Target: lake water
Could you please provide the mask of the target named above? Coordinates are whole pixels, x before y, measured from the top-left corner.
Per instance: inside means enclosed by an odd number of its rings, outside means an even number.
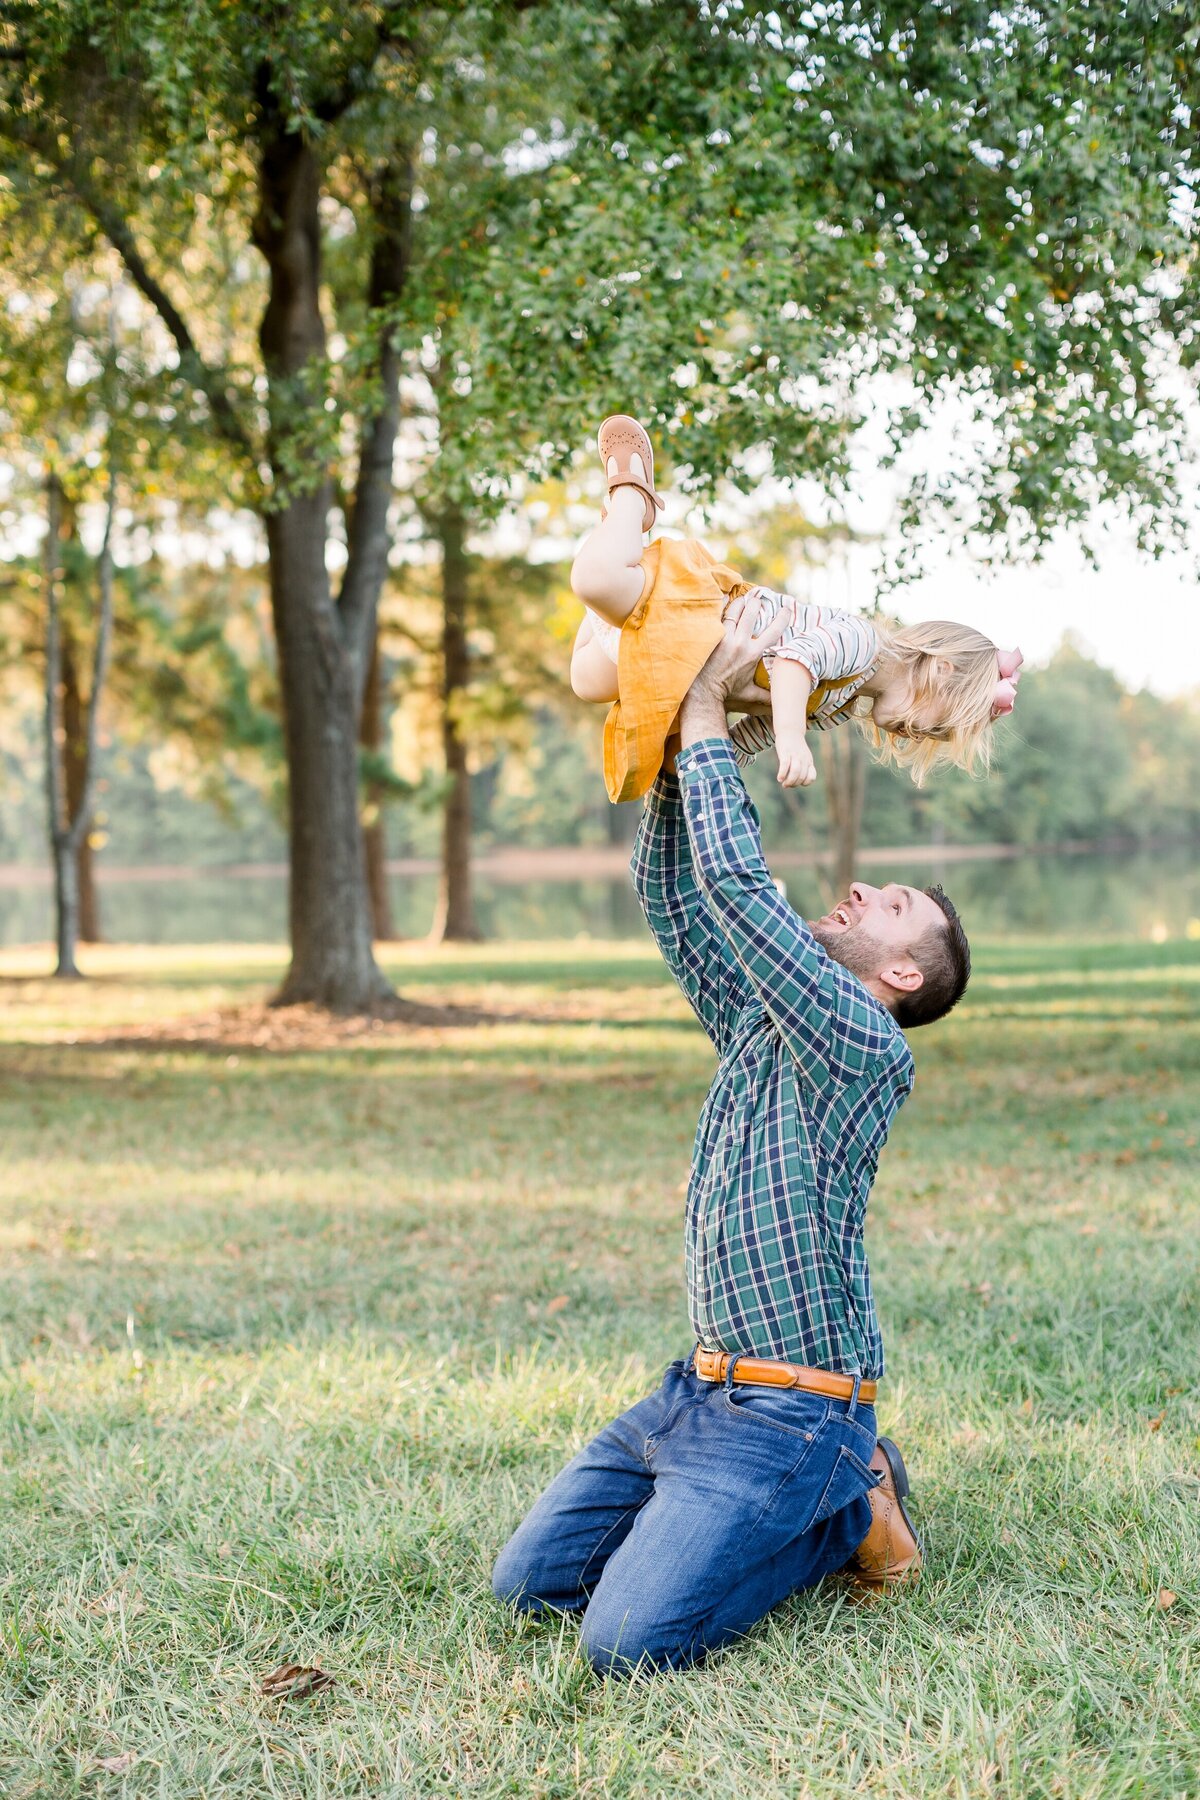
[[[1175,850],[1127,855],[1027,855],[1007,860],[966,862],[869,864],[863,877],[878,885],[893,879],[920,887],[940,879],[963,915],[969,931],[989,935],[1177,937],[1200,932],[1200,852]],[[286,889],[282,878],[237,877],[193,872],[173,880],[117,880],[101,886],[103,925],[108,941],[157,943],[277,941],[286,935]],[[480,875],[477,881],[478,920],[487,935],[503,941],[563,938],[638,939],[646,932],[628,878],[500,882]],[[50,890],[26,887],[0,889],[0,945],[47,941],[52,932]],[[392,877],[396,929],[404,936],[420,937],[430,929],[437,885],[432,875]],[[826,902],[816,871],[806,868],[783,873],[788,899],[808,916],[824,911]]]

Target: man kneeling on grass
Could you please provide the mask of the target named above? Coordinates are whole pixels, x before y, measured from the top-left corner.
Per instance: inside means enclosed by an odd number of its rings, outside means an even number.
[[[686,1208],[686,1267],[696,1350],[669,1368],[658,1391],[608,1426],[551,1484],[501,1554],[493,1576],[495,1594],[523,1610],[580,1613],[582,1646],[598,1672],[686,1667],[740,1636],[784,1598],[838,1569],[877,1589],[916,1577],[920,1546],[902,1504],[909,1485],[897,1447],[877,1437],[873,1404],[884,1361],[862,1240],[866,1200],[890,1123],[913,1086],[913,1061],[902,1030],[941,1018],[963,994],[970,968],[968,943],[951,903],[939,892],[853,883],[845,901],[809,926],[780,897],[764,860],[758,822],[731,748],[725,709],[752,686],[754,668],[780,622],[753,638],[753,608],[743,608],[691,688],[680,715],[681,749],[648,798],[632,862],[638,895],[665,960],[714,1043],[720,1060],[698,1127]]]

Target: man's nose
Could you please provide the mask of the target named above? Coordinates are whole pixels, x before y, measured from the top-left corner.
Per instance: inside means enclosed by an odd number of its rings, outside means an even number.
[[[850,885],[850,894],[855,903],[865,908],[871,905],[879,896],[879,890],[868,884],[853,881]]]

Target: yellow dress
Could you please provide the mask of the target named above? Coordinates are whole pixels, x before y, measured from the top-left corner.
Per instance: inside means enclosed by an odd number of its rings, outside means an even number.
[[[661,769],[667,736],[693,680],[723,636],[723,612],[727,601],[749,592],[751,585],[729,566],[716,561],[703,545],[693,540],[659,539],[648,547],[640,562],[646,580],[642,595],[621,629],[618,657],[619,699],[612,704],[605,721],[603,747],[604,778],[612,802],[638,799],[648,791]]]
[[[809,726],[822,730],[841,724],[855,714],[863,686],[876,669],[880,645],[874,626],[860,615],[809,602],[749,582],[693,540],[660,539],[640,559],[646,581],[639,602],[619,631],[596,617],[596,637],[616,660],[619,698],[607,716],[604,735],[604,773],[611,801],[637,800],[650,788],[661,767],[668,733],[690,685],[723,635],[723,615],[728,600],[749,594],[759,601],[755,630],[762,631],[785,608],[789,626],[765,656],[802,662],[812,683],[806,707]],[[775,741],[772,727],[763,716],[749,715],[738,720],[730,734],[738,762],[744,766]],[[770,692],[770,679],[764,658],[755,669],[755,684]]]

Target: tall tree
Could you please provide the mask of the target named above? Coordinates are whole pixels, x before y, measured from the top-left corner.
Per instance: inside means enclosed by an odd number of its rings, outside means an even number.
[[[6,126],[16,150],[49,166],[62,196],[107,238],[171,335],[177,386],[203,394],[214,429],[230,450],[237,492],[258,507],[266,530],[289,776],[291,966],[281,997],[350,1007],[374,1004],[389,992],[373,958],[358,807],[359,718],[388,543],[397,368],[388,311],[405,279],[411,187],[404,98],[413,77],[404,22],[393,12],[360,6],[344,17],[328,6],[293,7],[285,20],[272,5],[175,13],[150,4],[132,7],[67,5],[20,17]],[[238,218],[266,264],[257,343],[266,390],[265,412],[254,403],[253,374],[200,308],[188,316],[167,273],[198,204]],[[322,284],[323,206],[331,204],[335,169],[354,192],[365,241],[364,328],[352,360],[356,406],[336,408]],[[345,511],[346,564],[336,592],[327,570],[338,428],[355,431],[359,456]],[[358,134],[340,129],[354,110]]]
[[[1188,358],[1196,310],[1192,219],[1180,196],[1196,151],[1183,54],[1196,32],[1168,6],[1103,23],[1062,6],[1008,16],[987,9],[742,7],[722,10],[616,5],[590,21],[557,9],[590,53],[557,72],[567,128],[512,151],[513,102],[494,119],[445,104],[421,146],[422,270],[401,301],[415,355],[436,371],[424,408],[433,421],[423,491],[452,496],[448,517],[476,533],[526,477],[562,470],[601,412],[628,405],[650,417],[683,486],[704,492],[723,478],[807,477],[836,497],[846,487],[859,418],[883,404],[896,457],[951,401],[960,408],[963,451],[946,481],[931,483],[920,460],[902,500],[901,546],[908,553],[936,521],[1008,548],[1082,520],[1105,499],[1128,506],[1147,545],[1162,543],[1177,523],[1178,405],[1152,375],[1170,341]],[[443,917],[470,929],[468,759],[464,746],[459,583],[447,585]],[[842,746],[828,764],[839,880],[853,859],[868,766],[857,746]]]
[[[465,524],[461,510],[451,505],[440,513],[436,526],[441,549],[441,592],[442,614],[441,690],[442,739],[446,786],[444,802],[440,884],[432,935],[436,941],[470,941],[480,935],[475,915],[471,882],[471,797],[467,739],[460,707],[471,677],[468,644],[469,602]]]
[[[79,829],[76,853],[76,878],[78,909],[78,941],[96,944],[102,941],[101,915],[95,868],[95,751],[100,735],[93,739],[90,727],[93,709],[98,707],[101,695],[84,684],[81,647],[64,619],[60,620],[62,753],[66,819],[72,827],[88,810],[87,829]],[[99,626],[103,613],[96,619]]]
[[[97,748],[105,741],[95,722],[102,697],[111,730],[173,738],[211,776],[210,787],[219,792],[218,764],[262,729],[247,730],[247,671],[233,644],[246,619],[245,582],[202,566],[175,583],[153,547],[160,533],[172,540],[174,561],[184,563],[199,528],[206,566],[222,532],[208,520],[215,491],[211,466],[186,411],[163,418],[159,392],[163,345],[153,314],[124,278],[119,259],[101,244],[89,263],[67,255],[40,193],[0,188],[0,224],[10,239],[0,274],[0,450],[9,476],[5,524],[4,645],[17,689],[42,670],[42,706],[51,705],[54,729],[44,736],[48,790],[56,812],[49,832],[54,862],[74,846],[74,877],[56,872],[55,892],[68,898],[80,939],[95,941],[100,933],[92,822]],[[121,464],[122,538],[130,547],[123,565],[117,561],[109,480],[116,457]],[[51,511],[58,521],[37,561],[23,551],[30,520]],[[48,690],[45,681],[47,648],[56,668]],[[99,669],[105,693],[88,684]],[[57,935],[77,933],[60,919]],[[215,586],[223,604],[211,608]]]
[[[384,823],[384,801],[386,786],[378,771],[378,763],[383,757],[384,704],[382,654],[378,625],[364,690],[360,721],[360,748],[362,753],[364,785],[363,834],[373,938],[377,941],[388,941],[396,936],[389,891]]]
[[[99,711],[104,692],[113,616],[113,534],[117,503],[116,469],[110,462],[103,541],[98,562],[99,589],[94,636],[94,650],[85,741],[76,778],[78,786],[74,808],[70,808],[64,752],[66,734],[61,723],[62,661],[59,596],[62,525],[62,491],[59,477],[53,467],[48,474],[45,555],[45,746],[49,834],[54,872],[58,978],[78,978],[76,951],[79,928],[78,856],[80,844],[90,829],[94,788]]]
[[[970,421],[948,490],[912,488],[912,522],[945,515],[996,540],[1042,535],[1112,497],[1124,501],[1153,545],[1176,518],[1180,406],[1153,377],[1166,349],[1191,356],[1200,297],[1186,189],[1195,153],[1198,26],[1171,4],[1130,9],[755,5],[716,8],[690,0],[439,5],[201,0],[184,10],[145,0],[63,0],[11,13],[4,134],[20,167],[49,169],[60,194],[115,246],[173,337],[175,391],[201,394],[266,528],[288,752],[293,960],[283,995],[351,1006],[378,1001],[356,795],[358,722],[386,553],[401,329],[411,354],[450,367],[449,391],[472,402],[461,462],[428,497],[491,503],[496,485],[561,464],[595,405],[585,389],[603,374],[604,405],[643,405],[695,486],[754,470],[844,487],[868,379],[902,378],[889,429],[898,451],[957,393]],[[216,213],[254,239],[264,264],[235,279],[263,296],[255,357],[223,345],[212,268],[189,271],[189,312],[171,273],[200,216]],[[433,192],[422,154],[448,114],[473,108],[479,133],[445,149],[481,144],[492,195],[464,217]],[[357,305],[330,334],[324,259],[341,242],[358,257]],[[356,468],[335,484],[350,441]]]

